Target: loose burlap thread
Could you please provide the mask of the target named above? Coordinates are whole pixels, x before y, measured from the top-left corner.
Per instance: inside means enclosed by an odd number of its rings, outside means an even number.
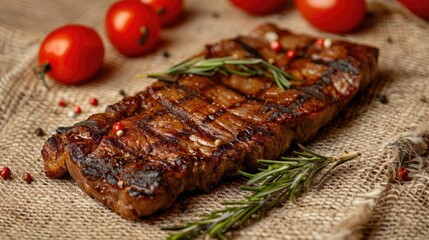
[[[158,239],[167,237],[167,232],[161,231],[160,226],[175,225],[222,207],[221,202],[240,198],[246,194],[236,188],[243,182],[238,179],[227,180],[210,193],[191,193],[181,196],[172,208],[136,222],[124,220],[83,193],[71,178],[53,180],[45,177],[40,152],[43,143],[56,127],[70,125],[104,109],[105,106],[120,100],[119,89],[131,95],[141,90],[151,82],[134,78],[135,73],[161,70],[201,50],[204,44],[245,33],[260,23],[270,21],[296,32],[320,36],[340,38],[380,47],[379,76],[366,92],[360,93],[332,123],[322,129],[308,146],[324,154],[339,155],[345,150],[362,152],[361,158],[340,167],[318,186],[302,196],[297,204],[287,203],[269,212],[259,221],[239,231],[233,232],[230,237],[238,239],[355,239],[364,238],[387,239],[427,239],[429,235],[429,173],[427,168],[411,168],[411,181],[397,181],[391,169],[399,160],[386,158],[382,145],[402,132],[412,130],[420,124],[428,121],[429,99],[428,75],[429,31],[426,23],[418,22],[400,12],[389,10],[389,3],[373,7],[362,28],[353,33],[340,36],[319,32],[307,24],[290,5],[278,13],[260,17],[250,16],[231,7],[227,1],[187,0],[185,18],[177,25],[163,31],[161,48],[144,57],[131,59],[122,56],[112,49],[107,40],[103,28],[103,17],[111,1],[96,1],[26,0],[18,1],[2,0],[0,4],[0,167],[11,167],[13,179],[6,181],[0,179],[0,239],[44,239],[48,238],[83,239],[128,238],[137,239]],[[48,80],[49,90],[34,76],[38,48],[43,37],[52,29],[68,23],[78,23],[92,26],[100,32],[106,47],[105,65],[92,81],[79,86],[64,86]],[[84,112],[75,118],[68,118],[66,114],[73,104],[79,104]],[[25,183],[21,177],[29,171],[35,179],[32,184]],[[98,97],[101,106],[93,107],[88,104],[89,97]],[[70,103],[67,108],[59,108],[56,103],[62,99]],[[38,126],[48,134],[40,138],[34,133]],[[383,105],[378,99],[379,94],[387,95],[388,103]],[[171,54],[170,58],[163,57],[163,50]],[[423,163],[429,159],[421,158]]]

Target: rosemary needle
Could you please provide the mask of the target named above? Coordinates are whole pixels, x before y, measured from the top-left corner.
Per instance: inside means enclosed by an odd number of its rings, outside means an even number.
[[[328,157],[314,152],[299,144],[298,145],[301,151],[294,151],[296,157],[282,157],[278,160],[257,160],[262,167],[259,172],[253,174],[244,172],[240,172],[242,176],[249,178],[247,185],[240,187],[241,190],[249,191],[253,193],[241,201],[232,201],[223,203],[226,208],[201,216],[200,220],[185,223],[183,226],[169,227],[161,228],[164,230],[176,231],[167,237],[171,240],[186,239],[191,239],[199,235],[205,235],[211,237],[223,239],[228,231],[239,228],[248,223],[256,216],[261,216],[262,213],[280,204],[287,198],[294,203],[299,194],[313,186],[315,180],[322,170],[330,166],[330,167],[320,181],[325,177],[327,173],[336,167],[359,156],[359,152],[351,152],[339,157]]]
[[[257,76],[265,76],[274,80],[280,89],[290,88],[291,84],[291,81],[300,81],[288,73],[269,63],[263,59],[257,58],[248,58],[238,59],[231,57],[210,58],[206,59],[203,57],[197,57],[180,63],[170,68],[164,72],[158,73],[152,73],[140,75],[136,77],[148,77],[170,82],[175,82],[178,75],[185,74],[193,74],[207,76],[212,76],[218,73],[224,75],[233,74],[246,77]]]

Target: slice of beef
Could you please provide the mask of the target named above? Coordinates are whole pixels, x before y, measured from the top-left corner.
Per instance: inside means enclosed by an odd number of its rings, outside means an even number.
[[[292,141],[304,142],[316,134],[319,128],[333,119],[359,90],[365,88],[376,73],[378,50],[371,47],[334,40],[331,47],[325,48],[318,46],[315,38],[302,35],[294,35],[271,24],[265,24],[258,27],[248,35],[226,40],[210,45],[200,54],[208,58],[226,56],[263,58],[304,81],[282,92],[271,79],[264,77],[218,76],[208,77],[189,75],[180,76],[176,83],[156,82],[145,90],[108,107],[104,113],[94,114],[84,121],[67,128],[58,128],[58,133],[49,138],[42,149],[46,175],[51,178],[58,178],[69,173],[84,191],[125,218],[134,219],[170,207],[180,193],[195,189],[210,190],[225,177],[236,175],[238,170],[244,168],[254,168],[258,158],[275,159],[288,149]],[[297,53],[296,59],[288,60],[285,51],[274,52],[265,38],[267,32],[273,32],[277,34],[282,45],[286,50],[294,49]],[[111,130],[114,123],[120,121],[125,125],[124,135],[119,137]]]

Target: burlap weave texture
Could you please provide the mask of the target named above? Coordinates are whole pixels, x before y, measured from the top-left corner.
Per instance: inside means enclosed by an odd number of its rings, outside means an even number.
[[[260,23],[270,21],[296,32],[344,39],[380,47],[380,67],[378,79],[366,92],[359,94],[337,119],[322,129],[309,145],[312,149],[328,154],[339,155],[345,150],[362,152],[362,157],[341,167],[317,188],[302,196],[296,205],[288,203],[271,211],[260,221],[240,231],[234,232],[231,236],[238,239],[331,239],[336,238],[429,239],[429,171],[411,172],[412,180],[404,183],[392,179],[393,175],[385,163],[380,146],[399,133],[428,121],[429,100],[429,27],[424,24],[417,24],[408,17],[384,7],[373,7],[363,27],[357,32],[340,36],[320,32],[309,26],[290,5],[277,14],[260,17],[250,16],[231,7],[227,1],[187,0],[185,18],[176,26],[163,31],[161,47],[153,53],[141,58],[126,58],[114,51],[107,41],[103,27],[104,14],[112,1],[56,0],[22,1],[2,0],[0,4],[0,167],[10,166],[14,179],[7,181],[0,180],[0,239],[117,239],[160,239],[168,235],[158,227],[176,224],[220,208],[222,201],[237,199],[244,194],[236,188],[242,182],[236,179],[223,183],[209,194],[193,193],[182,196],[170,210],[136,222],[124,220],[83,193],[72,179],[53,180],[45,178],[40,150],[47,137],[59,126],[66,126],[87,118],[90,114],[103,111],[104,107],[121,99],[120,89],[131,95],[148,85],[150,81],[134,78],[135,73],[161,70],[201,50],[204,44],[245,33]],[[80,86],[63,86],[48,80],[49,91],[34,75],[39,44],[48,31],[68,23],[86,24],[98,30],[105,42],[106,54],[104,67],[94,80]],[[66,114],[70,108],[59,108],[56,103],[61,99],[81,105],[83,113],[76,118],[68,118]],[[21,179],[25,172],[30,172],[36,181],[28,185]],[[88,104],[89,97],[98,97],[101,106],[93,107]],[[43,137],[36,136],[34,131],[38,126],[48,134]],[[388,103],[383,105],[378,99],[379,94],[387,95]],[[171,54],[170,58],[162,57],[165,50]]]

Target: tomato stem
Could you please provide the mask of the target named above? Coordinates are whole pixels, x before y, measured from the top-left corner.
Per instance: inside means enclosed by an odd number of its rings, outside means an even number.
[[[43,84],[48,90],[49,88],[46,82],[45,76],[51,69],[51,67],[49,63],[45,63],[41,65],[40,65],[36,71],[35,69],[35,72],[39,78],[41,80]]]
[[[149,29],[145,26],[142,26],[140,30],[141,34],[142,34],[138,42],[139,47],[140,46],[142,45],[147,41],[149,33]]]
[[[161,16],[165,14],[166,13],[166,9],[164,7],[160,7],[157,9],[156,10],[157,15]]]

